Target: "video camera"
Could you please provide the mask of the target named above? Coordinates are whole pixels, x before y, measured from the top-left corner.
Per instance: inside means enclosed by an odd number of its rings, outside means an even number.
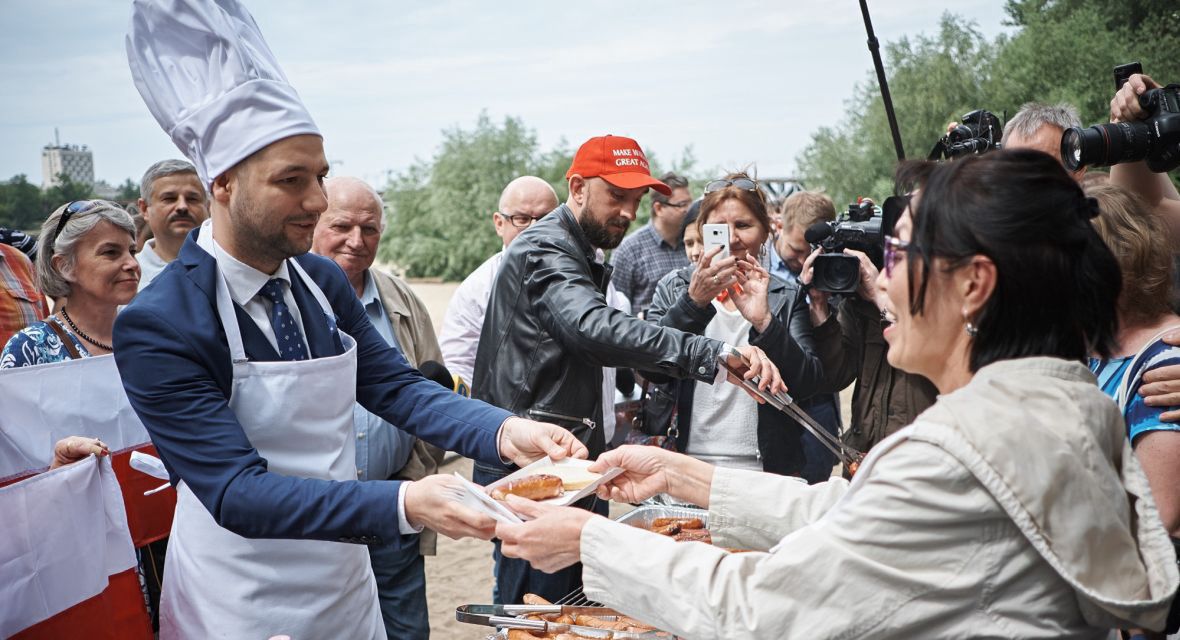
[[[860,280],[860,263],[857,257],[843,254],[843,249],[848,248],[864,252],[879,269],[883,263],[882,212],[876,208],[870,200],[861,200],[853,204],[833,222],[818,222],[807,229],[803,235],[808,243],[823,247],[824,253],[818,255],[813,263],[813,273],[812,286],[818,290],[831,293],[850,294],[857,290]]]
[[[954,127],[936,143],[927,160],[935,161],[945,159],[949,160],[964,155],[978,155],[994,149],[1000,149],[1002,136],[1002,125],[999,119],[989,111],[979,109],[965,114],[958,125]]]
[[[1104,166],[1144,160],[1151,171],[1158,173],[1171,171],[1180,166],[1180,84],[1170,84],[1165,87],[1152,89],[1139,96],[1139,105],[1150,115],[1142,121],[1100,124],[1085,128],[1070,128],[1064,132],[1061,148],[1062,158],[1066,167],[1073,172],[1084,166]]]

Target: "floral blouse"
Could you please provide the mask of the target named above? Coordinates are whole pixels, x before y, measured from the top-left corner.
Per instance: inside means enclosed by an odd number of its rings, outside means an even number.
[[[54,363],[72,359],[70,354],[55,331],[46,323],[53,322],[62,327],[61,321],[54,315],[50,315],[46,320],[33,323],[14,335],[0,353],[0,369],[12,368]],[[89,352],[78,338],[67,331],[81,357],[90,357]]]

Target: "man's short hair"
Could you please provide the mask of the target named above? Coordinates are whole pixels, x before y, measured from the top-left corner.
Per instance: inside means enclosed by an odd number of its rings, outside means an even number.
[[[155,181],[166,176],[184,173],[191,173],[200,182],[195,166],[186,161],[177,159],[170,159],[157,162],[150,166],[141,179],[140,188],[140,194],[143,201],[151,203],[151,192]]]
[[[1067,103],[1062,103],[1051,105],[1033,102],[1023,104],[1016,114],[1005,124],[1002,137],[1002,144],[1007,145],[1012,134],[1026,139],[1035,135],[1040,128],[1046,125],[1052,125],[1064,130],[1074,127],[1082,127],[1081,121],[1077,108]]]
[[[672,172],[668,172],[659,177],[660,181],[664,183],[672,190],[689,187],[689,179]],[[668,204],[670,201],[670,196],[666,196],[659,192],[651,189],[652,203]]]
[[[782,222],[784,231],[797,227],[804,230],[819,222],[826,222],[835,221],[836,213],[833,201],[825,194],[813,191],[797,191],[789,196],[782,204]]]

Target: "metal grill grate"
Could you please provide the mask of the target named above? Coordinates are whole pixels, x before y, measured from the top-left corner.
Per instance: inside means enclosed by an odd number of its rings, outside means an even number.
[[[585,595],[582,587],[579,587],[572,592],[554,603],[554,604],[573,606],[591,606],[598,607],[605,606],[600,603],[588,599]]]

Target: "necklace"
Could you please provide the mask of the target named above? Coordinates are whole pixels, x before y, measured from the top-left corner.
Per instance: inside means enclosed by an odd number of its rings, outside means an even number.
[[[82,331],[79,328],[72,320],[64,307],[61,310],[61,315],[66,321],[73,332],[87,342],[94,346],[104,350],[113,352],[113,347],[109,345],[100,342],[90,337]]]

